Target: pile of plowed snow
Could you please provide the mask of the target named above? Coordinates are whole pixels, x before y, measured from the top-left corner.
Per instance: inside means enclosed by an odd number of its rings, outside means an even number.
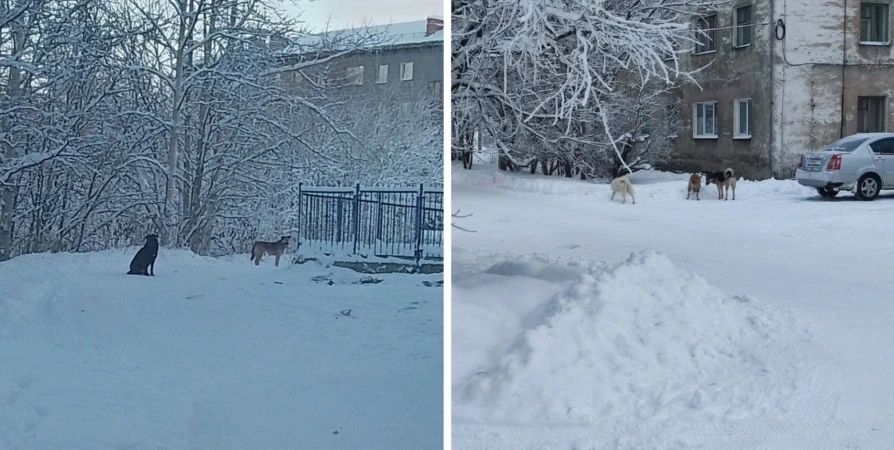
[[[493,187],[540,195],[597,199],[608,202],[611,194],[607,179],[588,180],[584,181],[574,178],[567,178],[522,172],[508,172],[483,168],[473,170],[455,170],[453,176],[454,184],[481,187]],[[638,202],[663,201],[681,201],[686,199],[689,174],[680,174],[650,170],[643,170],[629,176],[635,188]],[[814,198],[818,196],[815,189],[800,185],[794,180],[780,180],[772,179],[753,181],[739,178],[736,188],[736,200],[740,202],[764,202],[772,200]],[[716,185],[706,185],[706,178],[702,176],[701,200],[715,200],[717,196]]]
[[[805,369],[779,359],[780,346],[804,345],[810,338],[790,316],[763,305],[748,296],[730,296],[709,285],[703,278],[675,267],[666,256],[646,250],[613,267],[584,269],[577,282],[565,282],[559,293],[544,298],[548,282],[567,280],[567,272],[522,269],[510,274],[506,265],[473,283],[455,279],[454,308],[465,313],[461,316],[483,318],[466,322],[454,321],[454,356],[479,362],[479,367],[460,367],[454,378],[454,416],[460,419],[482,421],[591,423],[601,419],[620,417],[685,419],[694,415],[700,420],[751,418],[783,412],[797,394]],[[490,334],[479,329],[490,311],[503,322],[492,322]]]

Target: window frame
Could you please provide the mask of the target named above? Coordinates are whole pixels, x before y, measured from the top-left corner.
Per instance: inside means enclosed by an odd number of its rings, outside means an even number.
[[[734,100],[734,107],[733,140],[746,140],[752,138],[753,128],[753,102],[751,98],[738,98]],[[740,128],[741,111],[740,106],[743,103],[747,105],[746,129],[744,134]]]
[[[347,85],[356,86],[361,86],[364,84],[364,80],[365,70],[363,65],[358,66],[351,66],[346,68],[346,75]],[[356,81],[353,79],[356,78]]]
[[[693,139],[716,139],[719,137],[718,132],[717,107],[718,101],[703,101],[701,102],[694,102],[692,112],[692,121]],[[712,116],[713,134],[706,134],[708,133],[700,134],[699,132],[698,113],[700,108],[704,107],[706,105],[711,105],[712,109]],[[706,114],[703,113],[703,118],[706,118]]]
[[[752,4],[744,4],[735,7],[733,10],[733,32],[732,47],[735,49],[743,49],[751,46],[753,42],[753,27],[754,21],[753,17],[754,9]],[[740,25],[738,15],[739,11],[748,7],[748,22],[744,25]],[[740,31],[747,32],[748,43],[739,43]]]
[[[889,2],[871,1],[867,2],[860,2],[860,11],[859,15],[860,19],[859,42],[860,45],[877,46],[891,45],[891,6]],[[870,34],[874,19],[878,21],[878,17],[873,17],[872,13],[869,18],[864,18],[864,8],[872,8],[871,11],[879,7],[884,8],[884,14],[881,16],[884,20],[884,35],[881,39],[875,40],[865,34]]]
[[[412,81],[414,78],[414,64],[411,60],[410,62],[402,62],[400,66],[400,81]],[[409,73],[409,76],[406,74]]]
[[[695,37],[696,43],[693,49],[693,55],[704,55],[714,53],[716,53],[717,49],[716,40],[717,16],[716,12],[708,15],[698,17],[695,21]],[[699,51],[703,39],[706,39],[710,44],[710,50],[707,46],[707,43],[703,46],[707,49]],[[701,22],[705,23],[706,28],[703,29],[699,27]],[[704,32],[700,32],[700,30],[708,30]],[[708,19],[712,19],[709,24]]]
[[[389,68],[389,64],[379,64],[377,68],[375,84],[388,84]],[[384,79],[382,78],[384,74]]]
[[[887,132],[888,112],[888,100],[887,96],[859,96],[857,103],[857,133]],[[871,100],[881,100],[881,106],[878,112],[880,117],[876,117],[875,119],[880,119],[882,125],[881,130],[868,130],[868,121],[862,124],[865,131],[861,130],[861,125],[862,111],[866,111],[866,114],[871,116],[872,110]],[[861,101],[867,101],[866,108],[861,110]],[[869,117],[870,121],[873,118]]]

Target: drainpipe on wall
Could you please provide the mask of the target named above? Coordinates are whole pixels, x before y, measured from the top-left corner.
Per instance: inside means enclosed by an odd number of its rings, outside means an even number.
[[[841,84],[840,101],[840,128],[839,139],[844,137],[845,120],[846,120],[844,107],[845,99],[845,86],[847,62],[847,38],[848,22],[847,0],[843,0],[844,25],[843,28],[843,47]]]
[[[773,76],[775,65],[775,45],[776,43],[775,36],[769,37],[770,49],[770,62],[769,66],[770,70],[770,92],[769,99],[770,97],[769,130],[768,165],[768,178],[775,178],[773,171],[774,142],[773,139],[774,135],[773,132],[775,123],[773,119],[774,101],[774,95],[775,87],[773,81]],[[775,0],[770,0],[770,19],[774,18],[775,6]],[[770,33],[775,33],[775,29],[770,29]]]

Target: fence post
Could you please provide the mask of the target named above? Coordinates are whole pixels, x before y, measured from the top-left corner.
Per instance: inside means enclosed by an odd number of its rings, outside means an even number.
[[[359,230],[360,222],[360,185],[361,184],[357,183],[355,189],[354,202],[352,216],[352,221],[353,243],[354,241],[353,250],[353,255],[357,255],[358,251]]]
[[[343,244],[344,221],[344,202],[343,204],[344,196],[342,195],[338,195],[335,197],[337,201],[336,206],[336,244],[341,243]]]
[[[415,267],[419,268],[423,253],[422,247],[423,237],[422,228],[424,207],[424,186],[421,182],[416,204],[416,225],[415,223],[416,232]]]
[[[301,244],[301,233],[303,224],[302,215],[303,194],[302,193],[303,182],[299,182],[298,187],[298,193],[299,197],[298,202],[298,224],[296,228],[297,229],[296,246],[296,250]]]

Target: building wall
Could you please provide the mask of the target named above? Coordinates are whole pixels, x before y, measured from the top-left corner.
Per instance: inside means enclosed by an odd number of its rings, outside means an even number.
[[[777,177],[792,177],[802,153],[821,149],[841,136],[846,136],[857,132],[857,105],[859,96],[887,96],[887,131],[894,131],[894,54],[890,45],[870,46],[860,44],[860,0],[841,0],[819,3],[809,0],[775,0],[776,17],[785,20],[785,36],[783,40],[774,40],[774,96],[776,103],[774,110],[773,175]],[[894,23],[894,4],[889,13],[889,24]]]
[[[733,48],[733,24],[735,8],[751,4],[752,8],[752,22],[759,24],[770,20],[770,4],[767,0],[735,1],[718,6],[716,13],[715,52],[701,55],[684,54],[680,57],[682,66],[690,69],[703,68],[696,78],[700,86],[690,83],[681,87],[677,94],[681,103],[679,110],[682,126],[676,142],[676,155],[661,167],[666,170],[689,172],[716,171],[731,167],[746,178],[766,178],[770,172],[771,87],[768,82],[771,72],[770,56],[771,38],[768,27],[759,25],[752,28],[752,45],[742,48]],[[693,114],[694,102],[717,101],[717,139],[693,138]],[[733,139],[734,100],[740,98],[752,98],[752,131],[750,139]],[[692,15],[693,23],[698,15]]]
[[[362,85],[343,85],[340,90],[342,97],[347,100],[410,101],[422,95],[434,95],[437,88],[437,98],[442,98],[443,74],[443,44],[426,44],[405,48],[401,47],[355,53],[335,60],[318,70],[326,70],[327,77],[337,85],[346,84],[348,67],[364,66]],[[400,80],[400,65],[406,62],[413,62],[413,80]],[[376,83],[378,65],[388,65],[388,82],[380,84]],[[287,83],[300,83],[300,80],[292,76],[287,76]]]

